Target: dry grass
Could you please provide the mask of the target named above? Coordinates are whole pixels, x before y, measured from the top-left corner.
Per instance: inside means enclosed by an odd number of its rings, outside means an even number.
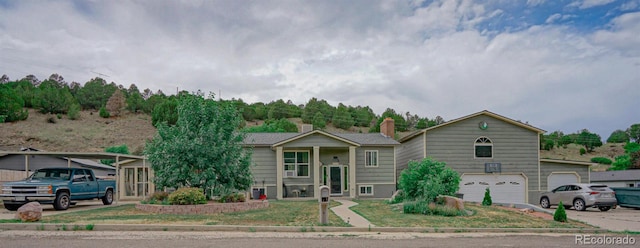
[[[582,155],[580,155],[580,148],[584,147],[579,145],[574,144],[570,144],[565,148],[555,148],[550,151],[546,151],[544,150],[540,151],[540,158],[544,158],[577,161],[590,162],[591,158],[596,157],[605,157],[615,161],[615,157],[624,154],[624,143],[607,143],[599,147],[595,148],[593,152]],[[606,170],[610,166],[606,165],[599,165],[592,167],[592,171],[602,171]]]

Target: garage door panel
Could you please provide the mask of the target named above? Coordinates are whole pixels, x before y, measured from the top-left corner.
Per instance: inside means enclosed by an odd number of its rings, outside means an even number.
[[[550,191],[562,185],[576,183],[580,182],[579,181],[578,176],[574,173],[553,173],[548,177],[547,182],[547,190]]]
[[[463,175],[459,192],[465,195],[463,197],[465,201],[482,202],[486,188],[489,188],[491,192],[492,201],[498,203],[521,203],[525,202],[526,196],[526,185],[525,178],[521,175],[500,175],[486,174],[484,175]]]

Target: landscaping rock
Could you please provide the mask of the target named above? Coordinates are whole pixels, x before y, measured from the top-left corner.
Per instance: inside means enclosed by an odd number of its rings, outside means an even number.
[[[520,209],[521,212],[528,213],[532,213],[535,211],[531,208],[523,208],[525,209]]]
[[[20,219],[24,222],[34,222],[38,221],[42,218],[42,214],[43,210],[41,205],[37,202],[29,202],[18,209],[16,213],[16,219]]]
[[[402,190],[398,190],[396,191],[395,191],[391,197],[391,202],[397,202],[395,201],[398,196],[402,195],[403,191]]]
[[[439,196],[439,198],[444,199],[444,205],[448,207],[454,208],[458,210],[464,210],[464,205],[463,200],[455,197],[449,196]]]

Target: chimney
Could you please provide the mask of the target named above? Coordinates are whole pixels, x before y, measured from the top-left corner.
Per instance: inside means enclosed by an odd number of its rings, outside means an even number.
[[[308,132],[313,131],[313,125],[309,124],[302,124],[301,127],[301,133],[305,133]]]
[[[395,129],[394,120],[391,118],[388,117],[384,119],[380,125],[380,130],[381,134],[387,137],[394,138],[395,138],[395,134],[394,129]]]

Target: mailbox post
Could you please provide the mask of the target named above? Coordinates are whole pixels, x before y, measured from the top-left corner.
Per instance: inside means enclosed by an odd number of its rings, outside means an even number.
[[[330,195],[330,189],[328,186],[324,185],[319,187],[320,194],[319,203],[319,220],[321,224],[328,224],[328,207]]]

